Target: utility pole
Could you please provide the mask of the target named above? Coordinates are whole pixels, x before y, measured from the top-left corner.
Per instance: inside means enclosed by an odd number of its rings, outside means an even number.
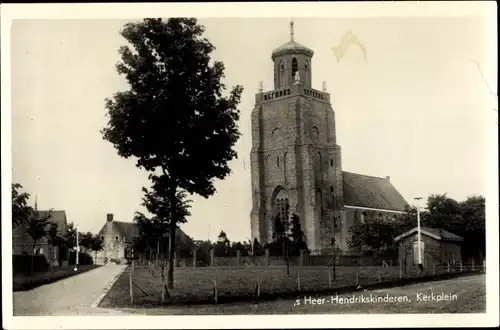
[[[419,205],[416,205],[417,211],[417,236],[418,244],[417,242],[418,250],[418,266],[420,270],[423,270],[422,259],[421,234],[420,215],[420,209]],[[422,199],[422,197],[415,197],[414,199],[418,201]]]
[[[77,271],[79,263],[79,236],[78,231],[75,225],[76,233],[76,250],[75,252],[76,256],[75,269],[73,270]]]

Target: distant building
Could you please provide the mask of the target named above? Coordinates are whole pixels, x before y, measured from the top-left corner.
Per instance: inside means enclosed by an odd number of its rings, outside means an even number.
[[[59,246],[49,246],[49,242],[48,233],[52,222],[58,226],[56,231],[59,241],[65,241],[64,237],[67,229],[67,219],[65,211],[61,210],[49,211],[44,210],[42,211],[36,211],[39,217],[49,216],[48,220],[49,222],[45,229],[47,233],[46,237],[37,240],[35,246],[33,246],[33,241],[31,237],[27,232],[27,228],[25,223],[23,223],[14,228],[12,232],[13,236],[12,250],[14,255],[28,254],[26,255],[40,254],[45,256],[48,262],[55,266],[59,265],[60,262],[67,262],[67,257],[60,254],[63,253],[68,253]]]
[[[113,259],[119,260],[122,263],[126,261],[129,253],[131,253],[131,249],[134,239],[139,233],[138,227],[134,223],[128,222],[115,221],[113,218],[113,214],[107,214],[106,222],[98,234],[103,241],[103,249],[95,255],[93,255],[95,264],[105,264],[109,262]]]
[[[437,265],[443,265],[448,263],[453,264],[461,263],[461,244],[463,238],[446,230],[428,227],[421,227],[421,236],[422,262],[424,267],[432,267],[433,262]],[[405,267],[407,271],[418,264],[418,248],[417,227],[412,229],[394,238],[394,242],[398,244],[398,257]]]
[[[294,41],[292,24],[290,40],[272,52],[274,82],[271,90],[264,91],[262,87],[255,95],[255,105],[251,113],[252,129],[251,170],[252,199],[251,224],[252,241],[256,238],[262,246],[272,240],[275,219],[285,220],[292,212],[298,215],[311,253],[320,254],[332,248],[333,240],[338,249],[348,253],[350,248],[351,235],[349,231],[356,221],[369,217],[395,218],[404,213],[407,202],[392,184],[389,177],[382,178],[343,171],[342,165],[341,146],[337,144],[335,113],[325,83],[321,91],[312,87],[312,59],[314,51]]]
[[[96,253],[92,253],[95,264],[105,264],[109,262],[113,259],[118,260],[123,263],[132,258],[134,238],[139,235],[139,230],[136,224],[131,222],[127,222],[117,221],[113,219],[113,214],[107,214],[106,222],[98,234],[103,241],[103,249]],[[180,242],[184,242],[191,239],[179,228],[176,229],[176,246]]]

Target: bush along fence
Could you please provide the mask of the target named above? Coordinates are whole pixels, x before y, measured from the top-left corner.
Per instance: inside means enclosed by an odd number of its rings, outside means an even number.
[[[167,267],[164,261],[158,263],[149,261],[144,264],[133,262],[129,269],[129,282],[130,304],[143,306],[169,304],[203,304],[212,303],[217,304],[229,302],[254,300],[254,301],[296,297],[298,294],[341,293],[359,290],[389,287],[423,281],[437,280],[487,271],[485,262],[477,263],[472,260],[466,263],[458,262],[435,263],[427,264],[422,270],[413,265],[405,267],[403,263],[394,266],[384,261],[381,266],[324,266],[296,265],[290,266],[288,272],[284,266],[255,266],[195,268],[191,267],[175,267],[174,289],[168,289],[166,285],[166,273]]]
[[[287,263],[286,259],[281,255],[272,255],[269,249],[265,249],[262,255],[247,256],[243,256],[240,250],[236,251],[236,256],[232,257],[216,256],[213,249],[209,252],[208,258],[197,259],[196,250],[192,251],[191,257],[177,257],[178,253],[175,253],[174,264],[178,267],[229,267],[252,266],[282,266]],[[390,266],[399,264],[397,258],[391,258],[351,255],[340,255],[335,258],[337,266],[352,266],[356,265],[371,266],[386,264]],[[300,250],[300,255],[287,257],[290,265],[301,266],[325,266],[333,264],[334,254],[326,255],[309,255]],[[135,260],[137,265],[144,266],[151,262],[157,266],[163,261],[163,257],[158,254],[154,254],[151,256],[140,256]]]

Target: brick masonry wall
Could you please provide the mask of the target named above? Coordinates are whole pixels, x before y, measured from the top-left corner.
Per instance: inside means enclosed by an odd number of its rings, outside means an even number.
[[[334,214],[341,219],[334,211],[341,209],[343,199],[342,188],[341,149],[336,143],[335,130],[335,116],[326,93],[324,101],[304,95],[304,85],[292,85],[290,94],[265,101],[257,93],[256,97],[257,103],[252,112],[252,129],[251,174],[253,203],[251,218],[252,239],[256,238],[262,243],[270,241],[272,234],[273,201],[276,194],[280,189],[285,189],[290,206],[290,212],[298,213],[311,250],[315,250],[330,246],[331,234]]]

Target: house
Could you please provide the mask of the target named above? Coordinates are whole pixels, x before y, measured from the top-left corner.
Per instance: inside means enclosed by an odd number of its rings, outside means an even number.
[[[430,266],[434,263],[437,265],[443,265],[448,263],[455,264],[461,262],[461,248],[460,244],[463,240],[463,238],[446,230],[429,227],[421,227],[421,237],[422,263],[425,268]],[[394,242],[398,245],[398,256],[400,261],[408,272],[413,266],[418,265],[418,250],[417,227],[412,229],[394,238]]]
[[[118,221],[114,220],[113,214],[107,214],[106,222],[101,229],[98,234],[103,241],[103,248],[101,251],[97,251],[93,256],[95,264],[105,264],[113,260],[124,264],[128,259],[134,258],[132,246],[133,246],[134,238],[139,235],[139,229],[135,223]],[[176,236],[177,242],[185,242],[191,240],[179,227],[176,231]]]
[[[293,212],[299,217],[311,254],[330,254],[333,246],[344,254],[357,253],[349,246],[352,239],[351,229],[356,222],[368,218],[396,219],[405,213],[408,204],[393,184],[388,176],[382,177],[346,172],[342,165],[342,149],[337,140],[336,110],[332,106],[325,82],[320,90],[313,87],[312,68],[314,51],[294,40],[293,22],[290,27],[290,40],[272,51],[271,56],[274,80],[269,83],[273,87],[264,91],[262,82],[255,96],[255,103],[251,116],[252,127],[251,172],[252,209],[250,215],[252,242],[256,239],[261,245],[272,242],[275,220],[285,221]],[[382,147],[379,153],[379,157],[391,157]]]
[[[28,234],[26,224],[23,223],[14,228],[12,233],[13,237],[12,249],[14,255],[20,255],[25,254],[30,255],[37,254],[41,254],[45,256],[48,262],[55,266],[67,262],[66,250],[59,246],[49,246],[49,240],[48,233],[52,224],[57,224],[56,235],[60,241],[64,241],[64,237],[67,229],[67,219],[65,211],[61,210],[51,210],[49,211],[33,211],[38,212],[38,216],[43,217],[48,216],[49,223],[45,228],[47,235],[36,241],[36,245],[33,245],[33,241],[30,235]]]

